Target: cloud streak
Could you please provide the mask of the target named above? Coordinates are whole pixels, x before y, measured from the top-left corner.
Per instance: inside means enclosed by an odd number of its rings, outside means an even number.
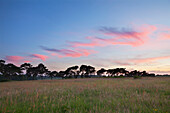
[[[137,65],[145,63],[149,63],[161,60],[166,59],[170,59],[170,56],[159,56],[161,57],[156,57],[142,58],[135,58],[127,59],[115,60],[111,60],[109,61],[117,65],[127,66],[130,65],[128,66],[133,65]]]
[[[159,56],[161,57],[157,57],[143,58],[135,58],[137,59],[133,58],[135,59],[130,59],[129,61],[137,64],[140,63],[152,62],[155,61],[165,59],[169,59],[170,57],[170,56]]]
[[[29,63],[27,62],[32,62],[28,60],[21,56],[7,56],[6,55],[5,60],[7,60],[7,62],[11,62],[17,64],[25,62]]]
[[[158,38],[160,39],[164,39],[162,40],[166,39],[170,39],[170,33],[159,33]]]
[[[90,41],[86,43],[85,42],[71,41],[73,42],[69,41],[68,40],[68,44],[72,47],[93,47],[100,46],[104,46],[104,44],[100,39],[100,38],[89,36],[84,39]]]
[[[153,73],[162,74],[170,74],[170,69],[169,71],[167,70],[168,71],[160,70],[150,70],[149,72]]]
[[[48,58],[48,56],[37,54],[32,54],[28,56],[23,56],[25,57],[21,56],[5,56],[5,58],[4,58],[7,62],[11,62],[17,64],[17,65],[24,62],[25,63],[29,63],[35,60],[36,59],[40,59],[44,61]]]
[[[35,59],[40,59],[44,61],[49,57],[44,55],[38,54],[32,54],[29,56]]]
[[[75,57],[88,56],[93,53],[95,53],[95,51],[91,50],[84,49],[78,48],[73,50],[69,49],[60,49],[50,48],[42,46],[40,46],[41,48],[42,49],[48,52],[51,52],[51,55],[55,56],[53,55],[55,55],[59,57],[59,58],[68,57]]]
[[[112,27],[101,27],[98,32],[105,36],[109,36],[111,38],[106,38],[90,37],[86,37],[85,39],[90,41],[87,43],[82,42],[78,42],[72,41],[74,42],[67,42],[69,43],[71,47],[94,47],[99,46],[116,45],[130,45],[134,47],[142,45],[147,41],[149,40],[149,35],[150,35],[155,31],[157,30],[157,27],[152,25],[144,25],[134,30],[128,28],[124,28],[120,29]]]

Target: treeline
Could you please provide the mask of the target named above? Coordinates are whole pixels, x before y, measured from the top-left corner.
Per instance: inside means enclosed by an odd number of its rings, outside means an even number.
[[[39,65],[35,67],[29,63],[25,63],[20,65],[21,66],[17,66],[11,63],[7,63],[3,60],[0,60],[0,77],[1,79],[16,80],[35,80],[38,78],[42,79],[45,78],[49,78],[53,79],[54,77],[67,78],[80,78],[99,77],[132,77],[151,76],[155,76],[155,74],[150,74],[145,71],[143,71],[141,72],[136,70],[132,71],[128,71],[124,68],[107,69],[101,68],[100,70],[96,70],[95,67],[88,65],[74,66],[68,68],[64,71],[58,71],[60,72],[55,71],[51,71],[47,69],[47,68],[44,64],[40,63]]]

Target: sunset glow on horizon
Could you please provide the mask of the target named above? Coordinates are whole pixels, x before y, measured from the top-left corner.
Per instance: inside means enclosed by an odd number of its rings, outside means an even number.
[[[127,1],[119,0],[80,0],[82,1],[74,0],[52,0],[48,1],[44,0],[43,1],[35,0],[23,0],[25,1],[17,0],[12,1],[4,0],[0,0],[0,12],[1,16],[0,21],[0,59],[19,65],[26,62],[36,65],[42,62],[44,64],[51,70],[55,70],[57,71],[64,70],[69,66],[85,64],[91,65],[96,67],[96,69],[105,68],[107,69],[123,67],[128,70],[132,70],[136,69],[141,71],[145,70],[152,73],[161,74],[170,74],[170,6],[170,0],[162,0],[152,1],[144,0],[140,1],[136,0],[125,0]]]

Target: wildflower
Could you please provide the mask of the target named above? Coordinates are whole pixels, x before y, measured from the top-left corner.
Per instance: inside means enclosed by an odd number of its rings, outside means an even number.
[[[49,97],[45,96],[44,95],[44,99],[47,99]]]
[[[154,111],[158,111],[158,109],[153,109]]]

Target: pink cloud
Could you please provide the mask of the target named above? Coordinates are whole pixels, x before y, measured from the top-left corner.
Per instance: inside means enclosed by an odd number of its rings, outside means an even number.
[[[126,66],[134,65],[139,64],[137,65],[144,63],[149,63],[160,60],[166,59],[170,59],[170,56],[161,56],[159,57],[142,58],[137,58],[125,59],[117,60],[119,59],[112,60],[114,59],[106,59],[102,61],[113,63],[117,65]]]
[[[73,47],[92,47],[99,46],[99,43],[91,41],[92,42],[87,43],[79,42],[69,42],[72,46]]]
[[[84,38],[90,41],[88,43],[80,42],[68,42],[71,46],[72,47],[94,47],[99,46],[116,45],[130,45],[136,47],[134,46],[139,46],[144,44],[145,42],[149,40],[149,36],[155,31],[157,30],[157,27],[152,25],[147,25],[145,24],[138,28],[134,28],[136,29],[135,31],[130,29],[126,29],[124,28],[120,30],[116,28],[108,27],[103,27],[100,29],[100,33],[104,34],[103,35],[111,37],[112,38],[106,38],[90,37],[89,37]]]
[[[68,57],[76,57],[89,56],[91,54],[95,53],[95,52],[91,50],[81,49],[76,49],[73,51],[72,49],[71,52],[66,52],[66,50],[60,50],[64,53],[60,54],[56,54],[59,58]]]
[[[165,33],[161,32],[163,33],[159,33],[158,38],[161,39],[170,39],[170,33]]]
[[[29,58],[20,56],[7,56],[6,55],[5,60],[7,60],[7,62],[11,62],[17,64],[24,63],[22,62],[29,63],[33,61],[29,60]]]
[[[128,66],[131,65],[131,64],[127,62],[124,62],[116,60],[115,61],[111,61],[114,63],[118,65]]]
[[[25,60],[25,61],[22,62],[28,63],[33,62],[29,60]]]
[[[31,54],[33,55],[29,55],[32,57],[37,59],[37,58],[42,60],[45,61],[48,57],[48,56],[37,54]]]
[[[5,58],[8,62],[12,62],[17,64],[23,61],[24,59],[24,57],[18,56],[6,56]]]
[[[101,40],[97,39],[99,38],[88,36],[90,37],[86,37],[85,39],[91,41],[87,43],[83,42],[68,42],[71,46],[72,47],[91,47],[100,46],[104,46],[101,42]]]
[[[170,74],[170,70],[165,71],[163,70],[151,70],[148,72],[152,73],[161,74]]]
[[[84,56],[90,56],[88,55],[96,53],[98,52],[93,50],[81,49],[80,48],[75,50],[79,52]]]
[[[88,56],[93,53],[94,53],[96,52],[92,50],[88,50],[79,48],[72,49],[74,50],[68,49],[61,49],[49,48],[42,46],[41,47],[42,49],[48,52],[51,52],[51,55],[54,56],[58,56],[59,58],[68,57],[75,57]]]
[[[82,53],[75,51],[67,49],[62,49],[61,52],[62,55],[60,56],[65,57],[79,57],[84,56]]]
[[[139,46],[143,44],[149,39],[149,35],[150,35],[155,31],[157,30],[157,27],[152,25],[145,25],[147,24],[143,25],[140,27],[134,28],[136,29],[135,31],[127,29],[118,30],[114,28],[109,28],[105,27],[101,30],[101,34],[102,33],[107,36],[112,36],[114,40],[112,43],[115,44],[124,45],[124,44],[126,45]]]
[[[160,56],[162,57],[157,57],[143,58],[135,58],[137,59],[133,58],[135,59],[130,59],[129,62],[138,63],[152,62],[155,61],[165,59],[169,59],[170,57],[170,56]]]
[[[158,34],[158,39],[165,40],[166,39],[170,39],[170,28],[166,26],[163,26],[159,28],[160,32]]]

